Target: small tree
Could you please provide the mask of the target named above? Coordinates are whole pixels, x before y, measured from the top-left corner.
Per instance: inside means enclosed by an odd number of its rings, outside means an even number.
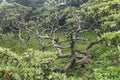
[[[31,9],[28,7],[26,7],[16,3],[12,3],[2,2],[0,5],[0,15],[1,19],[0,24],[1,22],[1,28],[3,29],[3,33],[9,33],[10,31],[15,32],[13,31],[18,32],[18,36],[22,43],[25,43],[24,39],[22,39],[21,34],[23,32],[28,34],[27,30],[25,30],[27,26],[26,19],[25,20],[26,16]]]
[[[42,39],[48,39],[50,40],[52,44],[55,48],[57,50],[58,54],[57,53],[58,58],[67,58],[71,59],[70,63],[67,64],[64,68],[58,67],[55,68],[55,71],[60,72],[65,72],[69,70],[71,68],[78,64],[83,65],[89,63],[90,57],[90,55],[88,51],[92,46],[100,42],[102,40],[96,40],[96,41],[91,43],[86,47],[85,47],[83,51],[80,51],[80,50],[76,48],[76,44],[77,40],[87,40],[87,39],[80,37],[80,34],[91,29],[91,27],[87,28],[84,25],[85,21],[81,20],[81,14],[77,7],[67,7],[65,3],[65,5],[58,5],[58,3],[53,6],[48,3],[49,4],[45,4],[42,8],[36,8],[38,9],[34,12],[39,15],[35,15],[34,18],[35,20],[36,18],[36,23],[40,24],[42,26],[37,28],[40,32],[39,37],[40,37],[42,41]],[[66,48],[68,48],[70,50],[68,54],[67,53],[63,53],[62,50]],[[62,40],[60,36],[61,34],[64,35],[65,39],[66,40]],[[65,21],[61,24],[60,20]],[[65,46],[67,43],[68,45],[69,46]],[[62,8],[62,9],[60,8],[61,6]],[[43,32],[44,34],[41,33]],[[31,31],[33,31],[32,29]],[[64,45],[62,44],[66,44]],[[43,31],[40,31],[41,30]]]
[[[82,13],[86,16],[82,17],[87,19],[87,23],[88,25],[92,25],[98,28],[98,30],[95,30],[99,33],[97,34],[102,34],[106,32],[114,31],[119,30],[120,26],[120,5],[118,0],[108,0],[110,1],[106,0],[102,0],[98,1],[94,0],[91,0],[81,6],[81,12],[84,12]]]

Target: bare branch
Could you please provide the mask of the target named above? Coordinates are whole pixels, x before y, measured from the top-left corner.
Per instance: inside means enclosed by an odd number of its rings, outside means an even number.
[[[90,43],[90,45],[89,43],[87,47],[85,47],[84,51],[86,55],[88,54],[88,50],[94,45],[95,45],[101,42],[103,40],[100,39],[98,40],[97,40],[93,42]]]
[[[73,39],[75,40],[80,40],[87,41],[88,39],[80,37],[76,38]]]
[[[68,39],[64,40],[63,40],[59,42],[59,44],[69,41]]]
[[[21,36],[21,30],[19,28],[19,32],[18,36],[20,40],[24,45],[25,41],[24,40]]]
[[[57,54],[58,58],[71,58],[71,54],[61,54],[63,55],[59,54],[58,55]]]
[[[87,64],[90,60],[90,56],[86,56],[81,59],[76,61],[76,64]]]
[[[36,32],[39,42],[40,45],[41,43],[42,51],[45,51],[46,47],[45,45],[44,38],[42,38],[38,30],[36,28]]]
[[[78,49],[75,50],[77,53],[84,54],[86,53],[84,51],[76,50]]]
[[[55,68],[55,70],[53,71],[60,72],[62,73],[67,71],[75,65],[76,60],[75,59],[71,59],[73,60],[69,63],[63,68],[59,67]]]

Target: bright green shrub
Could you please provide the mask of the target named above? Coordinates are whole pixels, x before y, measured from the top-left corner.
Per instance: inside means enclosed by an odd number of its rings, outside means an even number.
[[[101,38],[102,39],[106,42],[106,44],[110,45],[108,46],[115,45],[117,47],[119,45],[120,41],[120,31],[115,31],[111,32],[107,32],[102,35]]]
[[[75,79],[75,77],[67,77],[66,74],[58,73],[53,72],[54,66],[55,66],[54,62],[56,59],[57,58],[55,53],[53,52],[43,52],[36,50],[30,49],[26,50],[26,52],[20,55],[17,54],[12,52],[9,49],[5,48],[1,48],[0,46],[0,80],[81,80],[80,78],[76,79],[78,78]]]
[[[93,65],[90,65],[90,71],[89,69],[90,73],[87,74],[88,78],[88,80],[119,80],[120,78],[119,74],[120,76],[120,48],[114,47],[115,48],[110,48],[105,51],[104,52],[104,53],[97,54],[99,55],[96,60],[95,60]]]
[[[57,73],[53,73],[49,76],[49,80],[84,80],[82,78],[73,76],[68,76],[70,77],[66,76],[66,74]]]
[[[97,28],[103,30],[98,32],[103,33],[104,33],[104,32],[116,30],[120,28],[120,1],[118,0],[98,0],[100,1],[96,0],[91,0],[81,6],[81,12],[83,12],[85,20],[86,18],[87,20],[85,21],[89,24],[87,25],[93,25],[99,27]]]
[[[120,67],[118,66],[119,67],[111,66],[110,67],[106,67],[106,69],[98,68],[99,69],[94,69],[94,74],[93,72],[94,78],[92,79],[97,80],[120,80],[120,75],[119,77],[120,73]]]
[[[53,71],[54,62],[56,58],[56,54],[52,52],[44,52],[44,53],[39,51],[30,49],[26,50],[26,52],[24,54],[18,55],[17,54],[12,52],[8,49],[4,48],[0,48],[0,64],[1,62],[0,67],[0,79],[4,79],[2,80],[6,79],[11,80],[9,79],[16,80],[44,80],[48,79],[48,77],[51,73],[52,69]]]

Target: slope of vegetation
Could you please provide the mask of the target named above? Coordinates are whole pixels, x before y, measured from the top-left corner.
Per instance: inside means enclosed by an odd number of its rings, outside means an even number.
[[[120,1],[118,0],[64,0],[34,0],[36,1],[28,0],[12,0],[14,1],[9,1],[9,3],[5,1],[0,3],[0,80],[120,80],[120,30],[119,32],[120,26]]]

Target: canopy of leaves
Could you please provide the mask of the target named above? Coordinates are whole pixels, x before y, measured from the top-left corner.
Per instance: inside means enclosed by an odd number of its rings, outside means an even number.
[[[81,6],[81,10],[84,14],[87,19],[88,24],[91,25],[98,26],[99,29],[102,29],[102,33],[108,31],[116,30],[120,28],[120,4],[119,0],[98,0],[100,1],[96,0],[90,0],[90,1],[86,3]]]
[[[12,23],[12,22],[20,20],[20,18],[23,18],[26,14],[27,16],[28,11],[32,9],[30,8],[16,3],[12,3],[2,2],[0,5],[0,19],[1,27],[4,27],[9,26],[10,27]]]

